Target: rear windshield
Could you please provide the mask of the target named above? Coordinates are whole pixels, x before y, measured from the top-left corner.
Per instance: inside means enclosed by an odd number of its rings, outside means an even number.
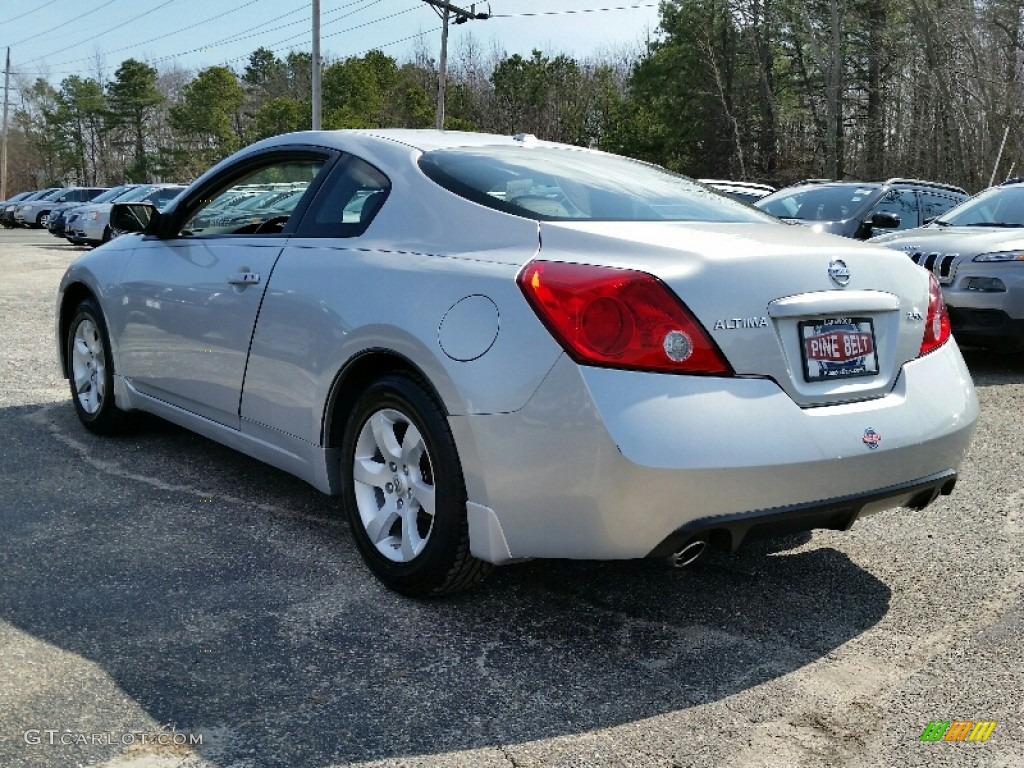
[[[436,183],[462,197],[498,210],[536,220],[557,220],[763,222],[773,220],[749,207],[718,194],[692,180],[655,166],[621,157],[590,151],[538,146],[520,147],[481,147],[436,150],[422,154],[419,163],[424,173]]]
[[[792,189],[780,190],[754,203],[758,208],[780,218],[787,218],[811,221],[842,221],[850,218],[863,208],[868,200],[878,191],[879,185],[864,184],[820,185],[809,184]]]

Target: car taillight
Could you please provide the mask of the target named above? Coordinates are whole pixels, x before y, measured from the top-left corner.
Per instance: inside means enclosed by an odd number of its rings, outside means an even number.
[[[918,356],[926,355],[944,344],[951,336],[949,315],[942,295],[940,286],[934,273],[929,273],[929,300],[923,339]]]
[[[528,301],[544,324],[572,358],[582,364],[677,373],[732,375],[733,371],[713,341],[685,306],[665,285],[652,275],[638,271],[571,263],[533,261],[526,265],[516,280]]]

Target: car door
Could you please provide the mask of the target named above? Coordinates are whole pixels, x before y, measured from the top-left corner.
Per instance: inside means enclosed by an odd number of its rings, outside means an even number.
[[[333,155],[325,150],[292,151],[263,154],[240,161],[192,191],[168,213],[159,237],[144,237],[133,252],[123,276],[119,314],[118,371],[137,391],[236,429],[239,425],[239,403],[251,337],[264,292],[275,264],[289,236],[293,215],[308,203]],[[239,189],[284,187],[307,192],[291,202],[291,207],[255,215],[233,216],[231,207],[221,205],[222,201],[236,198]],[[217,211],[217,216],[206,215],[209,208]]]
[[[359,241],[391,193],[391,181],[377,168],[357,157],[348,155],[341,157],[299,222],[294,237],[282,257],[282,267],[268,291],[252,343],[241,406],[242,430],[258,435],[266,428],[311,442],[316,442],[322,413],[322,375],[329,368],[328,361],[346,333],[349,322],[334,310],[325,297],[367,293],[373,289],[367,282],[369,254]]]

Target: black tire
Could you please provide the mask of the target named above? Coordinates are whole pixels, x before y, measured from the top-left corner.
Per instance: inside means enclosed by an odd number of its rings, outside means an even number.
[[[442,407],[420,377],[395,372],[377,380],[356,400],[342,437],[343,505],[357,545],[370,570],[389,588],[411,597],[435,597],[467,589],[482,580],[493,566],[470,555],[465,486],[457,450]],[[382,433],[394,438],[396,450],[380,447]],[[357,475],[366,478],[372,474],[373,483],[357,480]],[[357,471],[357,461],[369,470]],[[427,508],[431,502],[435,511],[431,517]],[[379,430],[375,432],[371,419],[377,420]]]
[[[109,225],[103,229],[101,244],[108,242],[112,239],[112,232]]]
[[[68,374],[73,404],[79,419],[86,428],[94,433],[107,435],[125,432],[131,425],[131,415],[117,407],[114,400],[113,369],[109,338],[102,312],[96,302],[92,298],[84,300],[76,307],[64,341],[67,357]]]

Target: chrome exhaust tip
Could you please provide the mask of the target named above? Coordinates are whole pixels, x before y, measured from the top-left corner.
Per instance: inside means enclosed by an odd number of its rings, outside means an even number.
[[[707,546],[707,542],[701,539],[696,539],[690,541],[679,550],[668,556],[667,560],[670,566],[674,568],[683,568],[690,565],[700,558]]]

